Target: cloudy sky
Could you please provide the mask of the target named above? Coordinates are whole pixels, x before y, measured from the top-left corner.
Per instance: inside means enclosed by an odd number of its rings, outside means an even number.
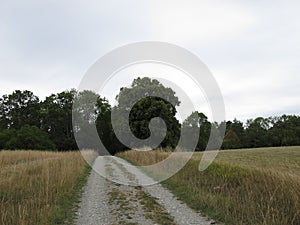
[[[224,98],[227,119],[237,118],[243,121],[248,118],[286,114],[299,114],[300,110],[300,1],[199,1],[195,0],[175,1],[155,1],[114,1],[98,1],[14,0],[0,0],[0,95],[8,94],[17,89],[27,89],[32,91],[42,99],[49,94],[77,87],[87,70],[97,59],[114,49],[132,42],[149,41],[162,41],[178,45],[196,54],[208,67],[218,83]],[[125,76],[124,72],[114,79],[105,93],[111,101],[122,85],[129,85],[133,75],[150,76],[145,72],[146,67],[133,69],[136,73]],[[205,105],[202,101],[202,94],[191,90],[185,90],[193,93],[195,101],[199,103],[197,110],[206,112]],[[148,73],[157,72],[152,76],[160,76],[156,68]]]

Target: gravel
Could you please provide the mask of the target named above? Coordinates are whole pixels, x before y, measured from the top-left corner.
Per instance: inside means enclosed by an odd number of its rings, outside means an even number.
[[[190,224],[205,225],[214,224],[214,221],[202,216],[191,209],[187,205],[180,201],[170,192],[159,184],[150,185],[150,186],[139,187],[140,183],[154,183],[152,179],[124,160],[113,156],[99,156],[96,160],[84,191],[80,205],[77,214],[76,225],[87,225],[138,224],[147,225],[160,224],[152,218],[157,212],[150,212],[144,208],[142,202],[137,196],[141,191],[153,197],[160,206],[162,212],[169,214],[173,221],[166,224],[171,224],[186,225]],[[125,184],[133,184],[131,185],[123,185]]]
[[[83,194],[79,209],[77,213],[77,219],[76,224],[81,225],[85,225],[108,224],[112,224],[116,222],[111,215],[109,208],[109,202],[107,192],[108,192],[109,184],[106,179],[101,176],[92,170]]]

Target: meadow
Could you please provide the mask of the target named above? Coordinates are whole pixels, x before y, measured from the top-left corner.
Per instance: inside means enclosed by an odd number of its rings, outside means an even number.
[[[179,199],[185,202],[192,208],[216,220],[226,224],[273,225],[300,225],[300,147],[281,147],[279,148],[265,148],[233,150],[221,151],[212,165],[202,172],[198,170],[199,161],[203,153],[200,152],[194,153],[191,159],[182,170],[167,180],[163,182],[163,185],[173,192]],[[132,150],[118,155],[138,165],[149,165],[162,160],[166,158],[171,153],[162,151],[141,152]]]
[[[91,169],[83,158],[80,152],[61,152],[33,151],[0,151],[0,224],[8,225],[13,224],[23,225],[32,224],[66,224],[71,223],[76,203],[79,199],[82,188],[85,184],[90,170]],[[86,157],[92,160],[94,156],[94,152],[86,152]]]

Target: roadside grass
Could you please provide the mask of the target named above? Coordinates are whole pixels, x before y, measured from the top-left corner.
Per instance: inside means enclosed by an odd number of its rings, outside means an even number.
[[[17,224],[21,225],[34,224],[66,224],[71,223],[74,216],[74,208],[78,202],[82,189],[86,182],[89,173],[91,169],[82,156],[80,152],[66,152],[60,153],[56,152],[34,151],[0,151],[0,158],[0,224],[11,225]],[[85,158],[89,158],[92,160],[95,156],[95,152],[87,151]]]
[[[271,225],[300,225],[300,147],[289,147],[287,148],[273,148],[249,149],[221,151],[214,163],[202,172],[198,171],[199,161],[203,153],[195,153],[192,158],[185,166],[185,167],[172,177],[162,183],[166,187],[174,193],[179,199],[183,201],[192,208],[218,221],[228,224]],[[133,151],[128,151],[118,155],[136,164],[143,165],[153,164],[166,158],[170,154],[160,151],[143,152]]]

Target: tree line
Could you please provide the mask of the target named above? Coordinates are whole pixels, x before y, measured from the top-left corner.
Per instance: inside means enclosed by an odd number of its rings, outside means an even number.
[[[259,147],[300,145],[300,117],[295,115],[284,115],[276,117],[250,119],[244,124],[236,119],[219,123],[208,121],[207,116],[200,112],[193,112],[181,124],[176,117],[176,107],[180,105],[180,101],[173,90],[164,86],[157,80],[145,77],[135,79],[130,87],[122,87],[116,97],[117,105],[113,106],[104,98],[89,90],[79,92],[74,89],[47,96],[45,100],[41,100],[29,90],[23,91],[17,90],[8,95],[3,95],[0,99],[0,149],[25,149],[56,150],[61,151],[78,149],[78,145],[82,148],[90,148],[95,149],[99,148],[94,140],[99,138],[90,133],[90,127],[94,126],[103,144],[111,154],[128,149],[117,137],[112,126],[111,117],[112,113],[128,113],[130,130],[137,139],[146,139],[151,135],[155,135],[159,138],[164,133],[158,129],[150,134],[149,124],[152,118],[159,117],[163,119],[167,127],[166,134],[159,147],[164,148],[168,147],[173,148],[179,143],[181,127],[195,128],[200,130],[196,150],[201,151],[206,149],[211,129],[221,132],[222,128],[226,127],[225,136],[221,146],[222,149],[248,148]],[[115,124],[128,142],[135,140],[126,129],[126,121],[117,116],[118,120]],[[143,96],[136,102],[136,96]],[[222,142],[217,137],[214,142]],[[76,124],[72,123],[75,114]],[[165,96],[163,97],[152,97],[150,96]],[[128,105],[133,105],[129,109]],[[80,137],[75,140],[75,136]]]

